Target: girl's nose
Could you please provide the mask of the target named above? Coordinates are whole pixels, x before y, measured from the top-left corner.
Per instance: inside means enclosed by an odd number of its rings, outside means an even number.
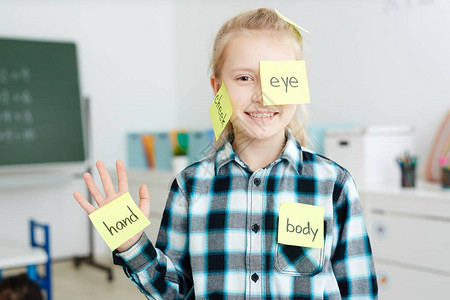
[[[251,102],[255,102],[259,104],[262,104],[262,94],[261,90],[256,91],[253,95],[251,100],[253,101]]]

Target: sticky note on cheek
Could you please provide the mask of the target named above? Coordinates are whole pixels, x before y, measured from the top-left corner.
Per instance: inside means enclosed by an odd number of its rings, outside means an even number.
[[[227,124],[231,117],[232,112],[232,108],[229,96],[223,80],[221,86],[214,99],[209,109],[209,112],[212,123],[215,136],[216,140],[217,140]]]
[[[141,231],[150,224],[150,222],[141,211],[135,203],[129,193],[125,193],[111,202],[98,209],[89,215],[91,221],[111,250],[115,250],[119,246]]]
[[[260,61],[260,69],[261,85],[263,97],[263,103],[265,106],[274,105],[299,104],[310,103],[310,97],[306,72],[306,65],[304,60],[296,60],[292,61]]]
[[[285,202],[280,205],[279,213],[278,236],[278,243],[287,245],[296,246],[316,248],[323,248],[324,244],[324,207],[310,205],[299,203]]]

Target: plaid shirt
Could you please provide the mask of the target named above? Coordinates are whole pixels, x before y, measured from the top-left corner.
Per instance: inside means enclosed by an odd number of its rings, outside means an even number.
[[[253,172],[237,155],[228,141],[218,151],[206,158],[187,167],[172,183],[155,248],[145,235],[131,248],[123,253],[114,252],[114,262],[123,266],[126,275],[151,299],[177,299],[181,298],[218,299],[376,299],[378,289],[369,239],[366,231],[354,182],[347,171],[334,162],[309,150],[302,148],[289,129],[286,129],[286,145],[278,158],[267,166]],[[323,249],[282,245],[277,243],[277,218],[280,204],[287,201],[315,205],[324,207],[325,240]]]

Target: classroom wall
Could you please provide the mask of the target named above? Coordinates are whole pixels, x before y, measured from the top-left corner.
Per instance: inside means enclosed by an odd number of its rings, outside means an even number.
[[[92,99],[92,160],[103,159],[111,169],[116,159],[126,159],[125,133],[129,131],[164,130],[179,127],[202,129],[210,127],[208,108],[213,96],[209,83],[208,64],[214,35],[224,21],[241,11],[262,6],[274,7],[313,33],[304,36],[311,100],[309,107],[312,125],[353,125],[357,126],[409,124],[416,126],[418,155],[423,165],[438,126],[449,107],[450,87],[450,43],[446,37],[450,35],[450,2],[443,0],[386,0],[368,1],[346,0],[334,1],[330,0],[246,1],[166,0],[95,1],[18,0],[0,2],[0,36],[49,40],[75,41],[78,46],[82,94]],[[27,232],[22,220],[35,215],[54,224],[57,247],[53,251],[58,258],[87,251],[87,239],[81,232],[85,232],[86,217],[74,203],[71,191],[83,188],[82,180],[76,180],[52,186],[14,189],[0,192],[0,220],[9,227],[0,227],[0,235],[16,235],[8,228],[16,228],[21,235]],[[97,251],[107,251],[102,241],[97,240]],[[11,213],[19,209],[21,218],[11,218]],[[36,210],[36,206],[43,207],[54,204],[53,208]],[[68,232],[73,232],[75,239],[71,241]],[[64,213],[57,213],[58,208],[65,209]],[[65,226],[56,226],[66,220]]]

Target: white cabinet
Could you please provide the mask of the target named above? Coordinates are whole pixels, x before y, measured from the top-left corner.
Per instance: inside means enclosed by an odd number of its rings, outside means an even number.
[[[450,282],[450,193],[435,185],[419,184],[416,188],[384,187],[360,188],[360,196],[364,211],[365,219],[370,238],[374,256],[379,286],[380,299],[439,299],[448,294]]]

